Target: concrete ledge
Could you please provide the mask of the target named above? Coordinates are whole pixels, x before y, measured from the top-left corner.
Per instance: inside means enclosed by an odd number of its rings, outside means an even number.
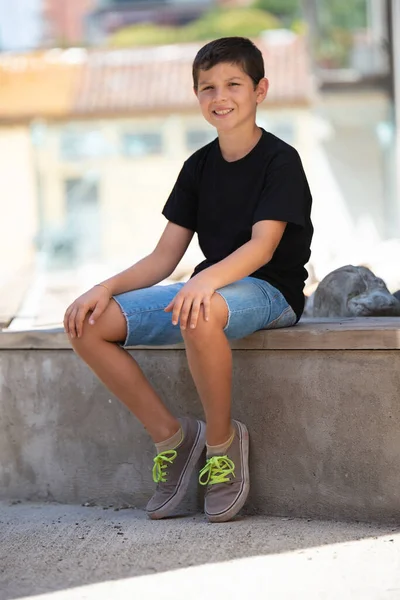
[[[303,322],[294,328],[261,332],[234,344],[233,414],[248,425],[251,435],[251,466],[252,488],[247,510],[262,514],[361,520],[398,521],[400,517],[399,489],[400,473],[400,351],[400,319],[347,319],[342,321]],[[0,333],[0,499],[49,500],[68,503],[93,502],[116,505],[124,503],[142,508],[153,489],[151,474],[153,447],[142,427],[122,404],[113,398],[86,366],[70,351],[64,332],[38,332]],[[176,413],[202,417],[202,410],[188,369],[184,349],[175,346],[170,348],[135,348],[131,352],[166,403]],[[197,507],[198,491],[194,480],[188,502],[191,507]]]
[[[232,349],[237,350],[247,349],[272,350],[305,350],[340,349],[379,350],[400,349],[400,317],[381,317],[377,318],[310,319],[303,319],[294,327],[272,330],[259,331],[244,339],[230,342]],[[59,329],[3,332],[0,333],[0,349],[71,349],[70,345],[63,329]],[[180,349],[184,346],[180,344],[173,346],[149,347],[137,345],[136,349],[150,348],[154,349]]]

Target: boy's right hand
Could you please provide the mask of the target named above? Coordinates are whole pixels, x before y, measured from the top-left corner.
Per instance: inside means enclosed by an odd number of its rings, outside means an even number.
[[[82,333],[84,320],[88,312],[93,311],[88,322],[92,325],[104,311],[110,302],[110,294],[107,288],[99,285],[90,289],[75,300],[66,310],[64,318],[64,327],[67,334],[72,338],[77,337],[81,337]]]

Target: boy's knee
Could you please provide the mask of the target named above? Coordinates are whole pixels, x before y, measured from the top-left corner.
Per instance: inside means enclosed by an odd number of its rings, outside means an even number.
[[[208,321],[205,320],[204,313],[204,307],[201,306],[196,326],[193,330],[190,326],[192,316],[190,312],[186,329],[181,330],[183,338],[187,340],[203,340],[209,336],[212,336],[215,332],[223,330],[228,320],[228,311],[227,306],[223,298],[219,295],[215,294],[211,300],[210,316]]]
[[[70,342],[74,349],[91,345],[104,341],[117,343],[125,341],[127,330],[127,326],[126,321],[118,305],[114,302],[111,302],[102,314],[98,318],[94,324],[90,324],[91,312],[86,315],[83,322],[81,337],[69,338]]]
[[[92,343],[94,338],[96,334],[95,326],[89,324],[89,315],[87,315],[84,320],[82,327],[82,331],[80,337],[75,334],[73,338],[68,334],[68,339],[71,346],[75,349],[83,347],[89,343]]]
[[[189,324],[187,325],[186,329],[181,329],[182,336],[185,342],[189,343],[195,346],[197,343],[200,347],[204,347],[204,342],[209,338],[211,338],[216,328],[211,322],[204,322],[203,317],[199,317],[198,321],[195,328],[191,328]]]

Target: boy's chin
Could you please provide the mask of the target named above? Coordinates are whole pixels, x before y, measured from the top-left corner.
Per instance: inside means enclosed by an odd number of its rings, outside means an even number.
[[[223,135],[235,132],[238,129],[237,124],[230,124],[232,125],[224,124],[219,125],[221,126],[216,127],[216,128],[218,135]]]
[[[216,121],[210,121],[211,125],[215,127],[218,132],[227,132],[233,130],[237,125],[236,121],[232,120],[223,120],[215,122]]]
[[[218,131],[226,131],[232,129],[235,125],[236,124],[235,120],[231,118],[221,119],[215,118],[208,116],[207,115],[206,120],[210,125],[212,125]]]

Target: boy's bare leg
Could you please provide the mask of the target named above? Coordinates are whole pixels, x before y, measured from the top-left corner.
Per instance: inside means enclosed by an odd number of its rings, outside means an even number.
[[[126,323],[119,307],[115,301],[111,300],[105,311],[94,325],[89,325],[87,317],[85,322],[82,337],[69,339],[75,351],[114,395],[125,404],[144,426],[156,444],[173,436],[180,429],[180,423],[168,410],[147,380],[137,363],[130,354],[117,344],[126,338]]]
[[[203,485],[207,485],[205,496],[204,511],[208,519],[212,522],[230,521],[241,509],[247,498],[250,489],[249,468],[249,438],[246,426],[242,423],[231,419],[232,353],[223,329],[228,317],[228,310],[224,299],[216,292],[211,299],[211,312],[209,322],[205,321],[202,312],[195,328],[182,330],[190,369],[203,405],[206,416],[207,463],[199,473],[199,482]]]
[[[229,343],[223,330],[228,318],[228,311],[225,300],[216,292],[211,298],[211,312],[209,321],[205,322],[202,309],[195,329],[189,329],[190,316],[187,327],[182,333],[185,343],[189,367],[203,406],[206,418],[207,432],[207,445],[212,446],[223,444],[228,440],[232,433],[231,412],[232,364],[232,353]]]

